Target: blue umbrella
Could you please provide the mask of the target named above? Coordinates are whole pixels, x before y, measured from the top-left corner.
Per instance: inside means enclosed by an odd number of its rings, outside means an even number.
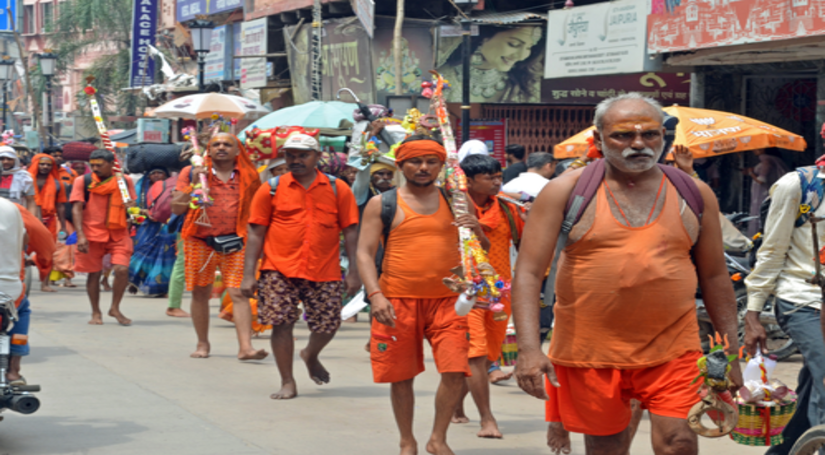
[[[284,126],[299,126],[307,128],[323,128],[338,129],[341,120],[353,121],[353,112],[358,108],[358,104],[335,101],[312,101],[303,104],[280,109],[257,120],[251,125],[243,130],[238,136],[244,142],[246,132],[255,127],[264,130]]]

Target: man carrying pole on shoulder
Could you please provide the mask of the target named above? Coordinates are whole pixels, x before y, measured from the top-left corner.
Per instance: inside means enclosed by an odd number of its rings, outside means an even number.
[[[446,436],[452,415],[460,398],[465,379],[470,373],[468,360],[469,340],[467,317],[456,315],[455,304],[458,295],[443,284],[443,279],[452,276],[451,269],[460,264],[457,226],[471,228],[484,246],[490,246],[478,221],[470,213],[458,218],[453,217],[446,195],[435,183],[448,155],[440,143],[426,136],[411,136],[395,152],[397,165],[407,182],[396,190],[384,193],[371,199],[364,212],[359,240],[358,265],[372,309],[373,320],[370,350],[374,380],[378,383],[390,383],[393,410],[401,435],[400,446],[402,455],[417,454],[417,442],[413,434],[414,378],[424,370],[424,337],[430,342],[441,381],[436,396],[436,413],[431,436],[426,447],[429,453],[444,455],[453,454],[447,443]],[[381,241],[386,242],[380,282],[375,262],[376,252]],[[389,204],[395,211],[390,220],[383,220],[383,204]]]
[[[103,257],[107,254],[111,254],[115,278],[111,307],[108,314],[116,319],[119,324],[126,326],[131,325],[131,320],[124,316],[120,310],[120,304],[128,282],[128,268],[133,250],[133,244],[128,231],[127,205],[123,201],[114,171],[115,165],[115,155],[106,149],[98,149],[90,155],[91,175],[78,177],[74,182],[70,200],[73,204],[73,218],[77,236],[77,250],[75,271],[88,273],[87,284],[87,291],[92,307],[92,317],[88,324],[97,325],[103,324],[99,302],[100,298],[100,280],[103,267]],[[130,178],[124,176],[132,201],[135,199],[134,187]],[[129,206],[135,205],[130,201]]]

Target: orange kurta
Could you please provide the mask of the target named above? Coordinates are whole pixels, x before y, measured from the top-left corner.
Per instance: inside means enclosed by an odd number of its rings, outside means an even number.
[[[700,349],[694,297],[697,284],[697,275],[690,256],[692,242],[684,226],[680,212],[678,192],[668,180],[664,206],[658,218],[644,227],[632,228],[620,224],[611,213],[603,184],[595,197],[596,213],[593,225],[583,238],[565,249],[560,261],[556,284],[557,300],[554,311],[556,320],[549,356],[554,363],[570,367],[632,369],[656,366],[677,358],[688,352]]]

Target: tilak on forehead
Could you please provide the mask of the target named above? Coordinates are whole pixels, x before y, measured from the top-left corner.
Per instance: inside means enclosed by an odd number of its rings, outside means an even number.
[[[635,116],[635,118],[618,122],[614,124],[612,130],[615,132],[635,132],[640,133],[644,131],[657,130],[661,130],[662,126],[661,122],[654,119],[648,116]]]
[[[96,159],[92,159],[88,162],[91,164],[104,164],[107,162],[103,159],[97,158]]]

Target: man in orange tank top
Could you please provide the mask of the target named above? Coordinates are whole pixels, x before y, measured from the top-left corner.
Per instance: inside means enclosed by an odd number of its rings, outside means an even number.
[[[474,216],[468,214],[454,219],[445,196],[434,184],[446,160],[446,151],[441,144],[427,137],[413,136],[405,141],[396,151],[396,162],[407,182],[397,190],[397,208],[385,248],[380,282],[374,260],[384,228],[381,218],[382,200],[388,193],[373,197],[368,203],[363,215],[357,255],[358,266],[371,306],[374,321],[371,328],[370,350],[374,379],[376,383],[390,383],[393,409],[401,435],[401,455],[417,454],[417,443],[413,434],[414,378],[424,370],[423,339],[427,339],[431,345],[436,366],[442,378],[436,396],[436,413],[432,433],[426,448],[429,453],[444,455],[453,454],[446,441],[446,433],[454,410],[461,396],[465,376],[470,374],[468,361],[469,339],[467,318],[456,315],[454,306],[458,296],[443,284],[442,280],[452,275],[450,270],[460,264],[457,226],[469,227],[483,240],[483,231]]]
[[[685,420],[691,407],[698,401],[697,385],[690,382],[699,374],[695,363],[701,355],[694,299],[697,277],[715,328],[730,341],[729,353],[738,351],[736,303],[724,260],[717,200],[707,184],[696,182],[704,202],[704,217],[696,216],[656,164],[664,149],[663,115],[657,101],[632,93],[605,100],[596,109],[594,139],[605,160],[605,177],[597,193],[571,232],[561,258],[556,282],[555,327],[548,357],[541,353],[538,341],[539,308],[536,304],[545,272],[550,264],[568,201],[582,170],[572,172],[550,182],[535,200],[525,231],[514,284],[513,311],[519,338],[519,356],[516,374],[520,386],[531,395],[547,401],[548,443],[555,450],[570,449],[566,431],[584,433],[588,454],[627,454],[635,429],[631,422],[630,399],[636,399],[649,411],[654,452],[658,454],[696,454],[698,449],[696,437]],[[736,389],[743,384],[738,362],[734,362],[730,376]],[[552,385],[545,389],[544,374]]]
[[[473,154],[464,158],[461,163],[461,167],[467,177],[467,191],[485,235],[489,242],[488,257],[490,263],[503,280],[511,280],[510,246],[520,238],[523,225],[519,209],[513,204],[502,200],[497,197],[502,185],[502,176],[501,165],[495,158],[485,154]],[[489,384],[487,372],[492,364],[499,359],[511,311],[509,294],[500,299],[505,308],[500,314],[479,308],[472,309],[468,317],[470,340],[469,361],[472,374],[466,382],[479,411],[481,429],[477,435],[484,438],[501,438],[502,436],[491,410]],[[459,403],[453,422],[462,423],[469,422],[463,410],[463,403]]]

